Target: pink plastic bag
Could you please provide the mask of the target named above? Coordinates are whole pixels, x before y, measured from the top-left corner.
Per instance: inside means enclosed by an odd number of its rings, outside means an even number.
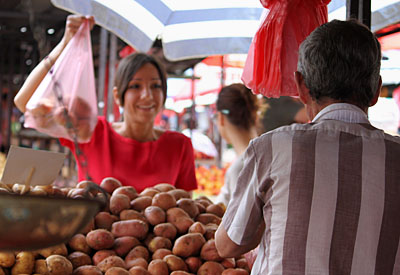
[[[89,22],[86,20],[80,27],[59,57],[52,68],[45,77],[26,105],[25,120],[24,127],[34,128],[53,137],[64,138],[74,141],[74,136],[77,136],[77,141],[81,143],[88,142],[95,127],[97,122],[97,100],[96,96],[90,32]]]
[[[294,81],[294,73],[297,67],[298,52],[298,48],[302,41],[317,27],[327,22],[327,5],[331,0],[260,0],[263,6],[270,11],[256,33],[250,46],[242,76],[242,80],[247,87],[257,94],[262,94],[267,97],[296,96],[297,94]]]

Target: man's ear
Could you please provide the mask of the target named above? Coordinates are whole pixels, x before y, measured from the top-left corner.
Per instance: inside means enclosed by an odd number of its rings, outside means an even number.
[[[306,87],[303,76],[302,75],[300,72],[296,71],[294,76],[296,88],[299,95],[299,97],[302,103],[305,104],[310,100],[309,89]]]
[[[382,86],[382,79],[380,75],[379,82],[378,89],[377,89],[373,98],[370,103],[370,107],[375,105],[377,102],[378,101]]]
[[[118,90],[117,87],[114,86],[113,88],[113,92],[112,90],[113,94],[114,100],[117,105],[121,107],[123,107],[121,104],[118,94]]]

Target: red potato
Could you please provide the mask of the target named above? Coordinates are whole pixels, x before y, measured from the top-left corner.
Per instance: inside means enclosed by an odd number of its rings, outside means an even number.
[[[205,213],[206,212],[206,208],[201,204],[200,203],[195,201],[196,206],[198,207],[199,213]]]
[[[191,218],[195,218],[199,213],[199,209],[196,204],[192,199],[184,198],[181,199],[177,201],[177,205],[178,207],[183,209],[184,211],[188,213]]]
[[[206,227],[200,222],[196,222],[194,223],[189,227],[188,232],[191,233],[199,233],[203,235],[206,233]]]
[[[92,257],[93,264],[97,266],[100,262],[107,258],[111,256],[116,256],[116,254],[114,250],[100,250],[96,252]]]
[[[152,187],[160,191],[161,192],[167,192],[171,190],[174,190],[175,188],[176,187],[172,185],[167,183],[159,183]]]
[[[206,199],[203,198],[205,197],[200,198],[200,197],[195,200],[198,204],[199,203],[204,206],[205,210],[209,205],[213,204],[210,200]]]
[[[223,217],[225,210],[221,205],[217,204],[213,204],[209,205],[206,209],[206,212],[209,213],[213,214],[221,218]]]
[[[136,238],[140,240],[145,238],[147,234],[149,229],[148,224],[140,220],[126,220],[124,221],[119,221],[112,224],[112,231],[111,229],[112,234],[116,237],[131,236]]]
[[[132,200],[138,197],[138,196],[137,192],[135,188],[131,186],[122,186],[117,188],[113,191],[112,195],[117,194],[123,194],[128,196],[130,200]]]
[[[210,213],[202,213],[198,215],[197,216],[195,220],[200,222],[206,225],[210,223],[216,224],[219,225],[221,223],[222,219],[214,214]]]
[[[103,275],[103,272],[96,266],[91,265],[87,265],[85,266],[81,266],[74,270],[72,274],[75,275]]]
[[[130,275],[129,271],[126,270],[126,269],[119,267],[112,267],[106,271],[105,275]]]
[[[142,196],[142,195],[138,197],[130,202],[131,207],[132,209],[140,212],[144,210],[146,208],[152,204],[152,197],[150,196]]]
[[[49,274],[56,275],[69,275],[73,273],[73,266],[71,262],[65,257],[60,255],[52,255],[48,257],[47,256],[46,261],[47,267]],[[16,274],[20,274],[22,273],[18,273]]]
[[[189,271],[196,274],[199,268],[202,264],[203,263],[201,259],[198,257],[189,257],[185,259],[185,263],[187,264]]]
[[[157,236],[163,237],[167,238],[171,240],[174,240],[177,234],[177,229],[173,224],[169,223],[159,223],[161,224],[157,224],[153,229],[153,233]]]
[[[153,187],[147,187],[149,188],[145,188],[142,192],[141,191],[139,195],[140,197],[144,196],[148,196],[152,197],[156,194],[160,192],[159,190]]]
[[[153,253],[157,250],[161,248],[171,249],[172,247],[172,243],[170,239],[163,237],[156,236],[149,242],[148,247],[149,251]]]
[[[73,269],[75,269],[79,267],[80,266],[86,265],[90,265],[92,264],[92,260],[89,255],[88,255],[82,252],[76,251],[68,255],[67,259],[72,263]]]
[[[167,210],[171,208],[176,207],[176,200],[174,196],[173,195],[166,192],[162,192],[155,194],[152,199],[152,204],[153,206],[157,206],[166,211]]]
[[[220,256],[219,255],[215,245],[215,241],[216,240],[213,239],[209,240],[202,246],[200,254],[201,259],[205,260],[206,261],[222,261],[223,258]]]
[[[4,268],[12,267],[14,265],[16,258],[15,260],[15,256],[13,252],[9,252],[4,251],[0,252],[0,267],[6,267]]]
[[[88,254],[91,252],[91,248],[88,245],[86,241],[86,237],[82,234],[76,234],[69,240],[68,244],[71,249],[75,251],[80,251],[85,253]]]
[[[147,235],[146,237],[142,242],[147,248],[151,240],[155,237],[154,233],[150,231]]]
[[[169,274],[173,275],[192,275],[192,274],[185,271],[173,271],[173,272]]]
[[[127,262],[128,262],[133,259],[138,258],[144,258],[147,262],[150,258],[150,254],[147,248],[143,246],[140,245],[135,247],[126,255],[125,260]]]
[[[206,225],[205,224],[206,231],[204,235],[204,236],[207,240],[214,239],[215,237],[215,233],[218,228],[218,225],[216,224],[210,223]]]
[[[138,245],[140,245],[140,241],[136,238],[131,236],[125,236],[117,238],[114,241],[114,245],[112,249],[115,251],[118,256],[123,257],[133,248]]]
[[[250,269],[247,261],[244,257],[240,257],[242,258],[236,259],[236,266],[237,268],[241,268],[244,269],[250,273]]]
[[[222,275],[249,275],[249,272],[247,270],[239,268],[227,268],[229,269],[225,269],[222,273]]]
[[[46,261],[45,259],[38,259],[35,261],[34,274],[47,274],[49,273]],[[5,273],[1,273],[0,271],[0,275],[5,275]]]
[[[126,269],[126,265],[123,259],[118,256],[109,256],[99,263],[97,266],[102,272],[106,272],[109,269],[113,267],[120,267]]]
[[[147,270],[142,267],[138,266],[135,266],[130,269],[129,270],[129,274],[132,275],[148,275],[150,274]]]
[[[154,226],[155,225],[162,223],[164,223],[166,220],[166,215],[165,211],[161,208],[157,206],[148,206],[144,211],[144,215],[149,223]]]
[[[110,199],[109,206],[111,213],[117,215],[122,211],[130,208],[131,207],[130,202],[131,201],[127,195],[121,194],[113,194]]]
[[[162,248],[157,250],[153,253],[152,258],[153,260],[158,259],[162,260],[165,256],[170,255],[172,255],[172,251],[170,249],[166,249]]]
[[[221,262],[221,263],[224,267],[224,268],[228,269],[229,268],[235,268],[236,264],[235,258],[224,258]]]
[[[95,229],[97,230],[93,230],[86,235],[86,240],[88,245],[93,249],[97,250],[101,250],[111,248],[114,244],[114,237],[112,233],[111,232],[104,229]]]
[[[188,268],[184,260],[181,258],[175,255],[168,255],[163,258],[163,260],[166,262],[168,266],[168,268],[171,272],[180,270],[184,271],[188,271]]]
[[[127,260],[125,260],[126,268],[129,269],[135,266],[139,266],[142,267],[147,270],[148,266],[148,262],[144,258],[138,257],[140,258],[134,258]]]
[[[100,186],[101,187],[108,193],[111,195],[115,189],[122,186],[122,183],[118,180],[116,178],[110,177],[106,177],[101,181]]]
[[[169,275],[168,264],[167,266],[166,262],[160,259],[155,259],[150,262],[147,269],[150,274],[153,275]]]
[[[105,229],[109,231],[111,230],[112,223],[113,223],[119,220],[118,216],[112,215],[108,212],[99,212],[95,217],[95,225],[97,229]]]
[[[177,201],[182,198],[189,198],[190,200],[191,196],[190,193],[185,190],[177,188],[178,189],[174,189],[166,192],[168,192],[168,193],[173,195],[175,197],[176,201]]]
[[[146,223],[148,222],[146,218],[145,218],[143,214],[135,210],[131,209],[126,209],[128,210],[124,210],[118,215],[120,216],[120,220],[132,220],[136,219],[141,220]]]
[[[190,217],[183,209],[176,207],[167,210],[167,222],[172,223],[177,229],[179,234],[185,234],[188,230],[189,228],[194,222]]]
[[[185,258],[198,255],[202,247],[206,242],[206,241],[202,234],[198,233],[188,233],[176,239],[172,250],[173,254],[181,257]]]
[[[200,267],[197,273],[197,275],[221,275],[224,270],[224,268],[220,263],[212,261],[206,261],[208,262],[204,262]]]
[[[46,258],[52,255],[59,255],[66,256],[68,255],[68,251],[66,245],[64,244],[61,244],[50,247],[49,247],[42,249],[39,250],[38,253],[45,258]]]

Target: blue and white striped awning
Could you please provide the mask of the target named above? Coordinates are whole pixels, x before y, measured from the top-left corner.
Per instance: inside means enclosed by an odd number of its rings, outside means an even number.
[[[97,24],[112,32],[128,44],[141,51],[145,52],[149,50],[156,38],[160,38],[163,43],[164,54],[168,60],[175,60],[236,53],[247,53],[252,39],[259,26],[263,8],[259,0],[132,0],[50,0],[57,7],[75,13],[86,15],[93,15]]]

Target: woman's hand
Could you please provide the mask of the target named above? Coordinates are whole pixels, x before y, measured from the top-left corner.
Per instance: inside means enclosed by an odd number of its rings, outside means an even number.
[[[64,46],[65,47],[76,33],[81,25],[84,21],[85,20],[89,20],[90,28],[92,29],[95,23],[94,18],[93,16],[70,15],[69,15],[67,18],[66,23],[65,31],[64,35],[62,39],[62,42]]]

